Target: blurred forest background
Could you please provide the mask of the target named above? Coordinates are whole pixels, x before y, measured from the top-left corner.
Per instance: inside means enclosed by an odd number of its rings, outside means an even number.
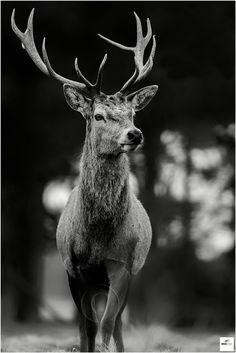
[[[34,27],[35,41],[40,53],[43,36],[47,36],[47,50],[53,68],[62,75],[75,80],[74,58],[78,57],[81,70],[93,82],[102,57],[108,52],[108,60],[104,71],[103,92],[110,94],[115,93],[133,72],[133,56],[128,52],[124,52],[102,41],[96,34],[100,33],[126,45],[135,45],[136,31],[133,11],[137,12],[145,26],[147,16],[151,20],[153,31],[157,36],[157,50],[153,70],[144,85],[159,84],[158,94],[148,107],[136,116],[136,126],[142,130],[145,137],[145,147],[130,156],[132,171],[131,183],[150,216],[153,229],[153,242],[146,265],[133,282],[125,318],[128,323],[147,325],[160,324],[175,328],[233,329],[234,325],[234,263],[234,177],[234,99],[235,5],[234,1],[188,2],[91,2],[2,2],[2,8],[2,330],[16,322],[20,323],[50,321],[69,323],[75,319],[75,310],[68,290],[64,269],[57,254],[55,242],[55,230],[59,215],[79,174],[79,158],[85,135],[85,120],[69,108],[65,101],[61,85],[40,72],[22,48],[10,25],[11,11],[16,7],[16,23],[24,32],[30,10],[35,6]]]

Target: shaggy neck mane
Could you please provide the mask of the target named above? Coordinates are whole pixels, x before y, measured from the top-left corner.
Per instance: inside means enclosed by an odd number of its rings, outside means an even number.
[[[84,218],[87,225],[92,225],[97,226],[100,224],[110,222],[112,227],[116,227],[120,223],[127,211],[129,202],[129,163],[127,155],[121,154],[118,156],[99,156],[94,150],[89,136],[87,136],[84,145],[82,157],[81,171],[79,183],[79,187],[82,199],[82,203],[81,205]]]

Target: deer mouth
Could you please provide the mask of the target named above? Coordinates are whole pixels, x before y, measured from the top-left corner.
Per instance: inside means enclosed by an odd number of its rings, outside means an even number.
[[[137,148],[141,146],[141,143],[137,144],[138,143],[124,143],[120,144],[122,148],[122,151],[125,152],[133,151],[137,149]]]

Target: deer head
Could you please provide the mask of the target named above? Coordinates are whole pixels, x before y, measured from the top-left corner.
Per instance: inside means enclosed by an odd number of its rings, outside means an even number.
[[[45,43],[47,39],[43,39],[42,47],[43,61],[41,58],[34,43],[33,28],[33,21],[34,9],[32,10],[28,19],[27,29],[24,33],[19,30],[15,22],[15,8],[12,14],[11,21],[12,29],[22,42],[22,46],[27,52],[38,68],[45,74],[52,77],[63,84],[64,95],[69,106],[83,115],[87,123],[87,131],[94,151],[101,155],[116,155],[133,150],[142,144],[143,140],[142,132],[134,126],[134,118],[135,112],[144,108],[151,100],[157,92],[158,86],[154,85],[145,87],[135,92],[131,93],[133,87],[144,79],[152,69],[156,46],[155,36],[152,33],[151,25],[149,19],[147,19],[147,33],[144,38],[143,34],[141,22],[138,16],[134,13],[136,19],[137,31],[137,41],[135,47],[127,47],[121,44],[115,42],[99,34],[100,37],[112,44],[122,49],[132,51],[134,55],[135,70],[134,73],[118,92],[113,95],[107,95],[101,92],[101,86],[103,70],[108,55],[105,55],[99,67],[96,83],[92,84],[80,71],[77,58],[75,60],[75,68],[79,81],[74,81],[66,78],[58,74],[53,70],[48,58]],[[153,43],[150,56],[146,63],[143,63],[145,49],[152,37]]]

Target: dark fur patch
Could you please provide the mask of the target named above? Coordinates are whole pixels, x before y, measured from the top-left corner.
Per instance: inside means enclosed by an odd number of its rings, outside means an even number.
[[[128,103],[126,99],[124,96],[117,94],[110,96],[105,95],[101,95],[95,98],[94,103],[101,103],[106,106],[112,109],[113,109],[116,107],[118,107],[122,109],[122,104],[124,108],[130,106],[129,101]]]

